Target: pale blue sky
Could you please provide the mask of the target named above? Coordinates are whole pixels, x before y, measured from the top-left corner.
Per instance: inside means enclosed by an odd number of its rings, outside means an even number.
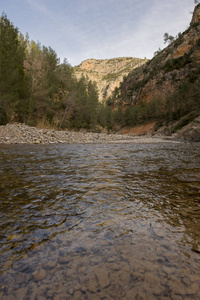
[[[151,58],[156,50],[164,47],[163,40],[163,36],[165,32],[175,36],[178,32],[182,32],[187,29],[191,20],[194,7],[194,0],[0,0],[0,13],[5,12],[7,16],[24,36],[27,31],[31,40],[40,41],[42,45],[53,47],[61,61],[66,57],[70,65],[77,65],[87,58],[92,58],[101,59],[128,56],[143,58]]]

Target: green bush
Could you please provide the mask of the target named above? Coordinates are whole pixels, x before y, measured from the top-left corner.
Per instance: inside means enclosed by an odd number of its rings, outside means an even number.
[[[6,125],[8,122],[8,120],[6,112],[4,108],[2,107],[0,107],[0,125]]]
[[[192,62],[191,57],[190,59],[190,55],[186,54],[184,56],[177,58],[173,59],[169,59],[165,64],[163,67],[164,71],[167,73],[173,71],[173,70],[182,68],[187,64]]]

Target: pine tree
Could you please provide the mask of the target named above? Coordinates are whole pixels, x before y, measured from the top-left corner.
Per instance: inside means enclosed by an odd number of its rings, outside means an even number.
[[[6,117],[6,121],[24,121],[26,117],[27,101],[28,97],[27,96],[28,93],[27,82],[24,72],[23,65],[25,54],[25,50],[20,44],[18,37],[18,29],[8,20],[6,15],[2,14],[0,21],[0,101],[1,109]],[[5,119],[0,121],[1,123],[5,123]]]

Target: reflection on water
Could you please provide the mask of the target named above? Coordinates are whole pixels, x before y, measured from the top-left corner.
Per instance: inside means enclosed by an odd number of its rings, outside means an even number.
[[[172,143],[161,144],[79,145],[30,145],[0,146],[0,299],[155,299],[200,299],[200,174],[199,170],[200,154],[200,144]]]

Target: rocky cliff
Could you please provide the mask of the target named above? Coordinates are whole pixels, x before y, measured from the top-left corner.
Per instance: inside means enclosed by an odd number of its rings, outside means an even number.
[[[177,120],[187,114],[194,119],[200,114],[200,3],[195,8],[189,28],[181,34],[179,34],[175,41],[161,51],[151,60],[131,72],[121,84],[119,90],[113,94],[111,103],[114,111],[120,108],[125,112],[127,108],[132,109],[138,107],[142,110],[143,108],[141,104],[142,102],[148,110],[145,117],[149,114],[155,121],[158,115],[160,119],[168,114],[168,119]],[[139,119],[144,118],[144,114],[140,113]],[[156,104],[159,110],[156,113]],[[188,116],[187,122],[190,121]],[[195,113],[190,113],[195,111]]]
[[[126,76],[134,69],[142,65],[147,62],[147,59],[134,58],[130,57],[120,57],[122,58],[104,59],[88,59],[84,61],[78,66],[74,67],[75,75],[79,80],[82,75],[89,78],[89,80],[96,82],[99,94],[99,99],[101,102],[105,99],[106,101],[112,93],[116,87],[119,87],[121,81],[123,81],[124,76]]]
[[[150,61],[143,65],[143,66],[132,71],[129,75],[123,82],[123,86],[121,90],[121,94],[115,98],[114,106],[117,107],[120,103],[124,106],[134,104],[140,100],[151,101],[154,97],[162,96],[162,98],[176,89],[182,83],[184,79],[189,78],[194,81],[199,79],[200,73],[200,4],[195,8],[191,23],[188,29],[183,33],[171,44],[158,54]]]

